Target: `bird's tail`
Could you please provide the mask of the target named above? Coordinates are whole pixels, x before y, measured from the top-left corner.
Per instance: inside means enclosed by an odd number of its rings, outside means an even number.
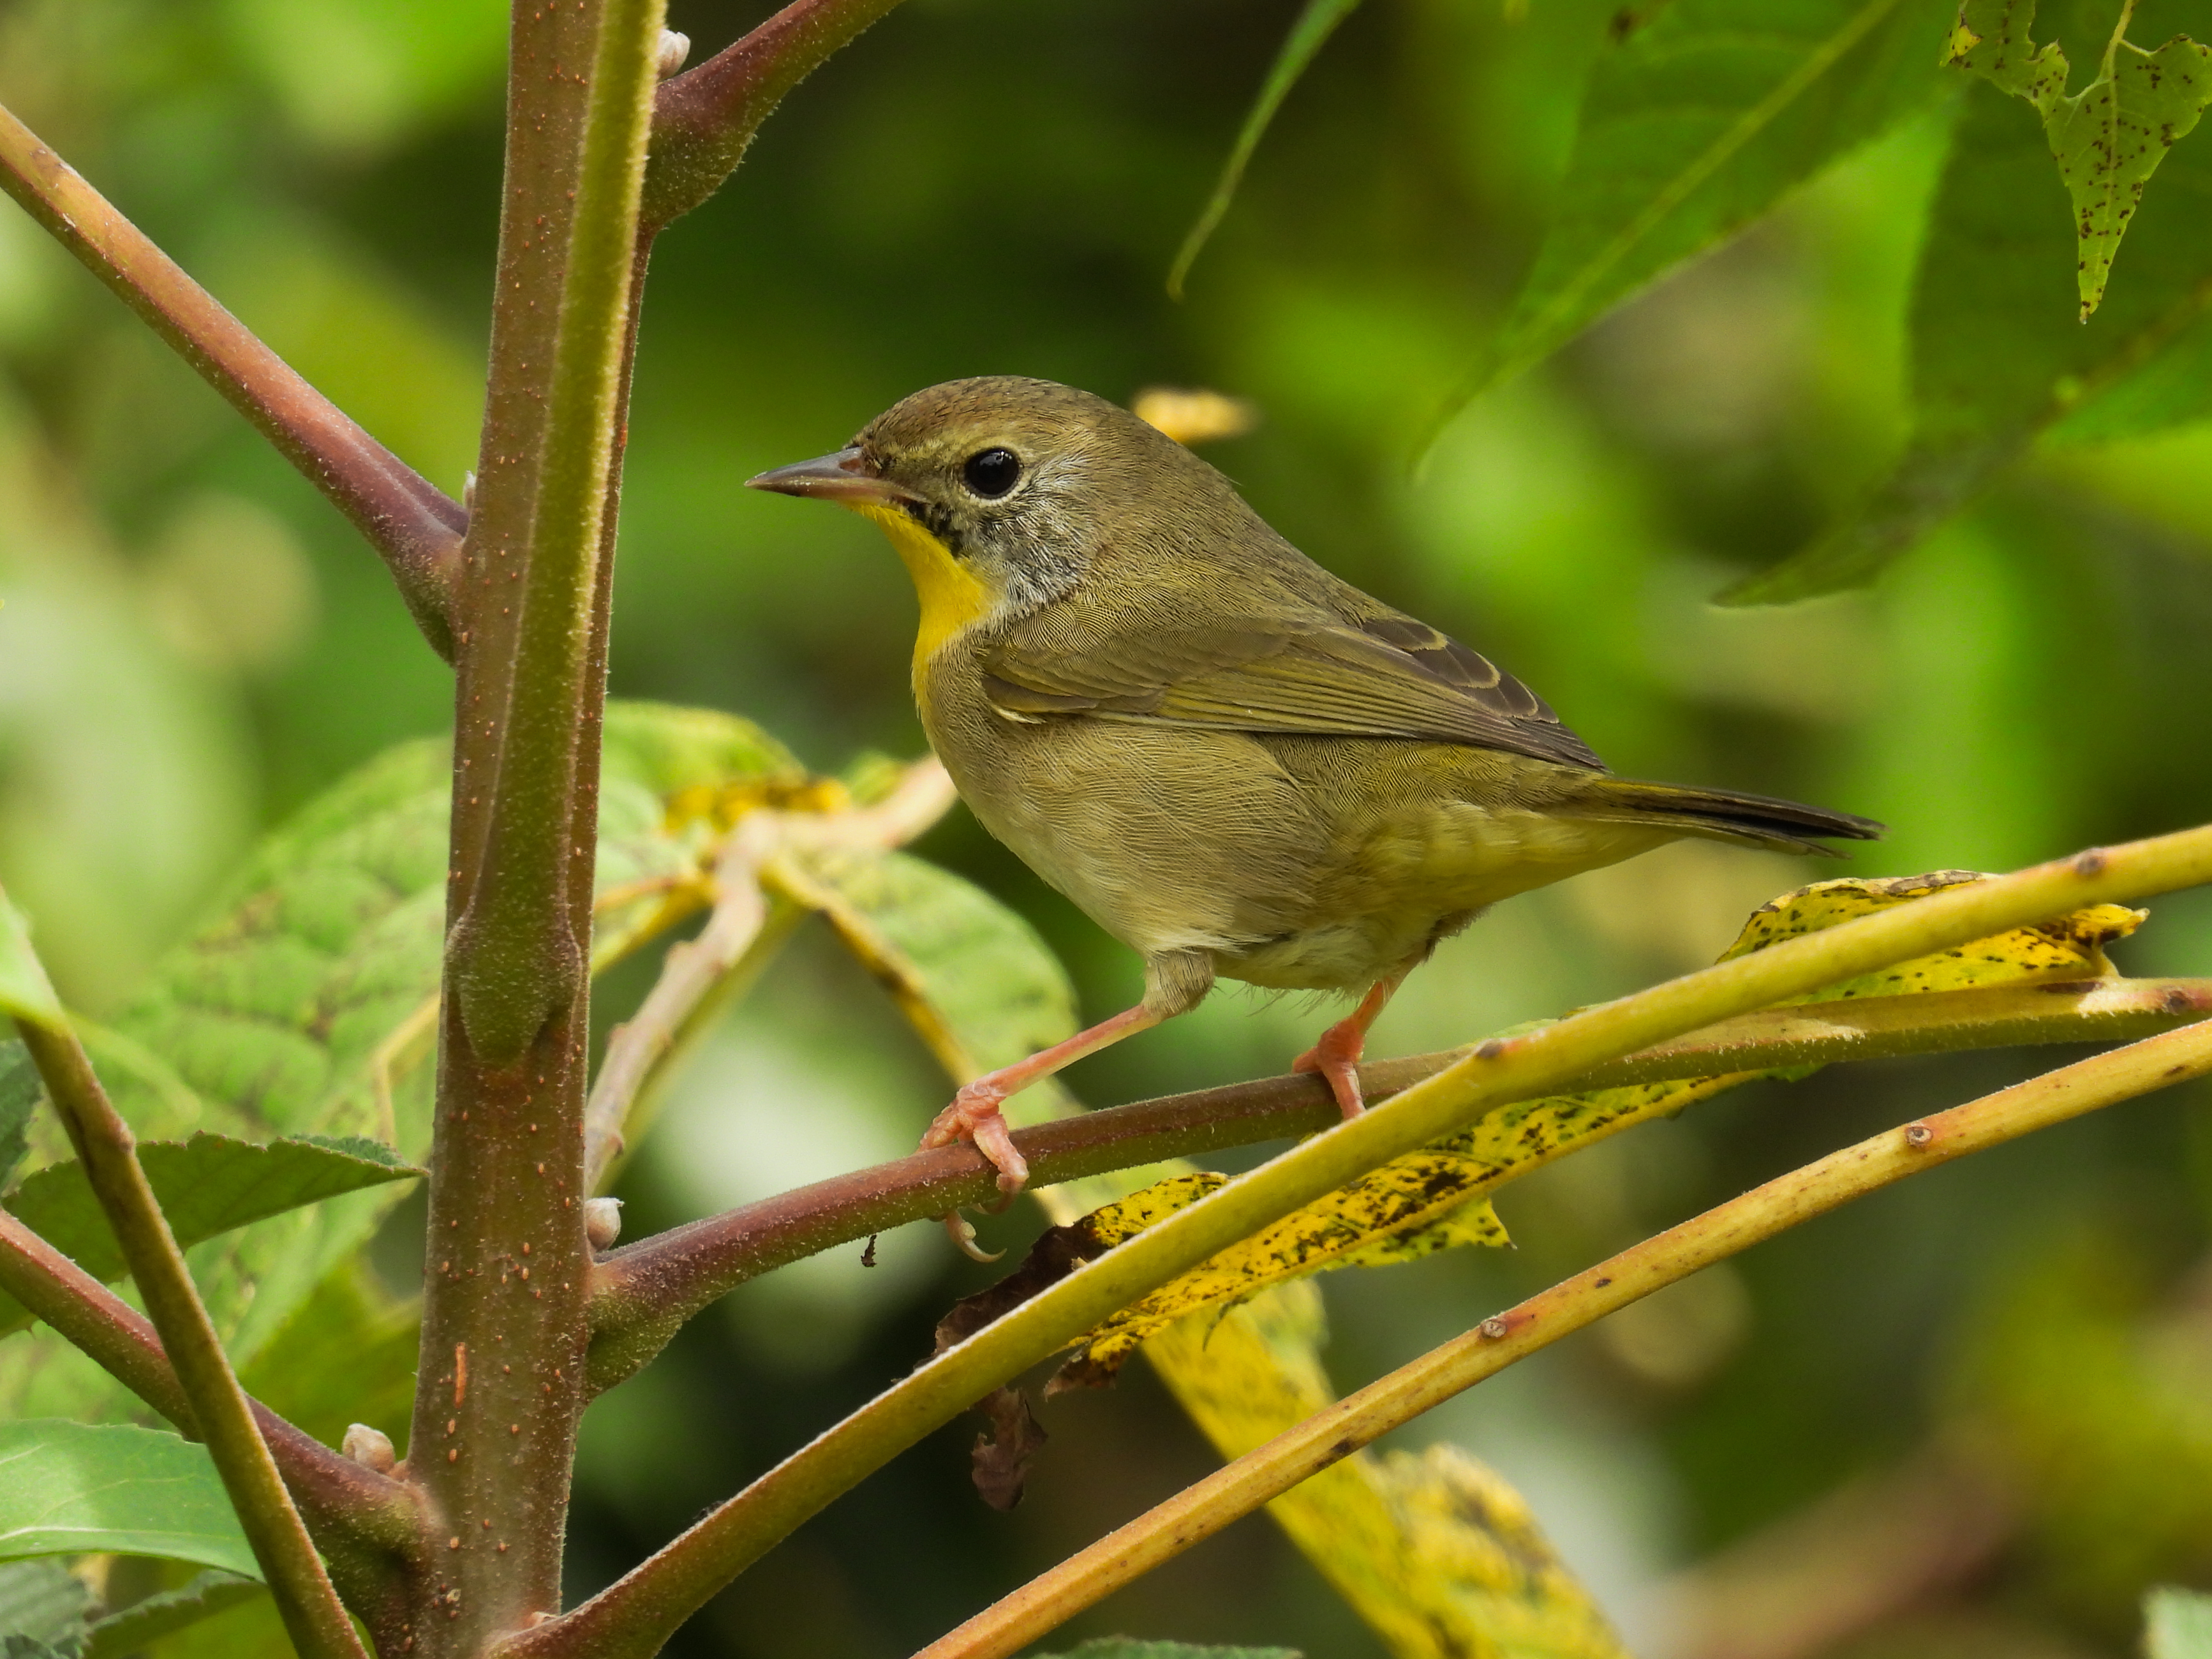
[[[1879,839],[1887,826],[1869,818],[1776,799],[1726,791],[1624,780],[1607,775],[1590,779],[1592,787],[1583,810],[1592,817],[1663,826],[1681,834],[1759,846],[1779,851],[1837,856],[1820,838],[1865,841]]]

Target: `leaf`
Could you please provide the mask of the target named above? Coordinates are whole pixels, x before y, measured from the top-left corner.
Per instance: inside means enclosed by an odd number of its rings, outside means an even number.
[[[1654,1116],[1668,1115],[1762,1073],[1746,1073],[1604,1090],[1510,1103],[1495,1109],[1470,1128],[1389,1164],[1267,1226],[1114,1315],[1082,1336],[1047,1391],[1108,1383],[1137,1349],[1180,1318],[1233,1305],[1265,1287],[1336,1268],[1405,1261],[1461,1244],[1507,1243],[1486,1197],[1500,1185],[1569,1146]],[[2102,904],[1828,987],[1790,1004],[1962,989],[1978,985],[2096,979],[2114,973],[2102,947],[2135,931],[2148,912]],[[1971,872],[1947,871],[1901,878],[1840,878],[1800,888],[1759,908],[1720,959],[1724,961],[1984,877]],[[1158,1186],[1046,1237],[1022,1271],[1023,1297],[1041,1287],[1050,1259],[1086,1260],[1210,1192],[1220,1177],[1185,1177]]]
[[[252,1579],[211,1569],[199,1573],[178,1589],[157,1593],[93,1623],[87,1632],[80,1659],[125,1659],[153,1642],[267,1594],[265,1587]]]
[[[55,1419],[0,1422],[0,1559],[108,1552],[183,1560],[258,1579],[258,1567],[206,1449],[171,1433],[125,1425],[88,1425]]]
[[[2179,34],[2154,51],[2144,52],[2124,38],[2135,6],[2124,3],[2095,77],[2077,94],[2068,96],[2069,60],[2056,39],[2038,49],[2031,40],[2036,0],[1963,0],[1947,52],[1946,64],[1968,70],[2034,106],[2072,202],[2079,252],[2076,265],[2080,319],[2086,321],[2100,307],[2120,241],[2151,178],[2175,143],[2192,130],[2212,97],[2212,49]]]
[[[1793,1000],[1791,1006],[1866,996],[1886,996],[1969,988],[1980,985],[2075,981],[2115,976],[2117,971],[2106,956],[2105,946],[2133,933],[2149,914],[2145,909],[2102,903],[1832,986]],[[1816,883],[1786,894],[1756,909],[1720,960],[1726,961],[1950,888],[1989,878],[1976,872],[1948,870],[1913,876],[1886,878],[1844,878]]]
[[[2043,434],[2067,441],[2135,435],[2212,411],[2212,380],[2192,373],[2212,355],[2212,149],[2200,142],[2175,155],[2130,228],[2129,271],[2092,319],[2081,321],[2073,283],[2075,237],[2067,204],[2033,113],[1979,84],[1968,87],[1922,258],[1911,319],[1915,425],[1904,457],[1863,507],[1806,548],[1720,594],[1723,605],[1779,604],[1865,583],[1975,495]]]
[[[246,1392],[318,1440],[337,1446],[351,1424],[362,1421],[387,1433],[404,1457],[413,1402],[420,1336],[420,1303],[392,1297],[357,1258],[340,1262],[240,1373]]]
[[[2212,1659],[2212,1595],[2172,1587],[2157,1587],[2144,1595],[2145,1650],[2148,1659]]]
[[[139,1159],[179,1244],[185,1249],[254,1222],[340,1195],[426,1174],[426,1170],[401,1162],[391,1150],[359,1138],[334,1140],[295,1138],[264,1146],[203,1133],[185,1142],[141,1143]],[[98,1279],[117,1280],[127,1271],[121,1250],[78,1162],[47,1166],[23,1181],[6,1206],[33,1230]],[[31,1317],[13,1298],[0,1297],[0,1333],[21,1327]]]
[[[1229,210],[1249,161],[1285,97],[1339,25],[1356,9],[1359,0],[1307,0],[1271,67],[1256,100],[1248,114],[1209,199],[1178,251],[1166,281],[1170,297],[1180,301],[1191,266]]]
[[[1903,119],[1931,106],[1945,90],[1936,64],[1943,27],[1939,14],[1920,0],[1679,0],[1617,42],[1596,65],[1553,222],[1503,328],[1445,414],[1552,352],[1624,299],[1771,209],[1792,189]]]
[[[0,1634],[47,1644],[52,1651],[74,1652],[86,1632],[85,1613],[91,1597],[83,1582],[58,1562],[46,1558],[0,1563]]]
[[[118,1105],[143,1140],[181,1140],[200,1130],[251,1143],[308,1135],[374,1137],[412,1161],[428,1152],[432,1054],[443,921],[451,755],[443,740],[401,744],[333,786],[263,842],[211,923],[161,962],[145,992],[106,1030],[86,1029],[86,1042]],[[745,805],[800,795],[813,781],[782,747],[745,720],[714,712],[618,702],[609,705],[605,734],[594,968],[603,967],[699,906],[702,855]],[[194,1274],[234,1361],[244,1370],[345,1257],[367,1238],[399,1194],[389,1185],[361,1189],[234,1229],[194,1250]],[[80,1364],[59,1338],[42,1330],[0,1347],[0,1412],[79,1416],[132,1410],[119,1386]],[[51,1129],[33,1127],[33,1157],[55,1162],[69,1151]]]
[[[1021,1059],[1072,1034],[1078,1026],[1073,990],[1062,966],[1025,920],[958,876],[907,854],[819,848],[798,849],[787,862],[783,882],[790,896],[820,911],[845,943],[883,983],[947,1073],[961,1083]],[[1030,1120],[1073,1109],[1063,1087],[1050,1080],[1024,1092]]]
[[[1114,1636],[1091,1638],[1061,1655],[1036,1655],[1033,1659],[1304,1659],[1297,1650],[1274,1647],[1257,1648],[1200,1645]]]
[[[25,1046],[18,1041],[0,1041],[0,1189],[5,1189],[27,1152],[27,1130],[36,1105],[42,1097],[42,1082]]]
[[[1560,1561],[1520,1497],[1492,1471],[1449,1443],[1419,1454],[1359,1452],[1331,1466],[1269,1504],[1270,1513],[1401,1659],[1511,1655],[1513,1659],[1626,1659],[1626,1651],[1590,1597]],[[1327,1407],[1335,1397],[1317,1357],[1326,1336],[1319,1295],[1310,1281],[1284,1285],[1218,1319],[1184,1320],[1156,1338],[1146,1351],[1177,1399],[1225,1457],[1242,1455]]]
[[[989,1420],[988,1431],[977,1437],[971,1451],[972,1481],[983,1500],[1001,1512],[1010,1511],[1020,1503],[1030,1464],[1048,1437],[1036,1419],[1024,1393],[1012,1386],[1001,1386],[985,1397],[979,1408]]]

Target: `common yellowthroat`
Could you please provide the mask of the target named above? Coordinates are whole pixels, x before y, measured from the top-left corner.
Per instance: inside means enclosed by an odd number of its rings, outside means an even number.
[[[1144,955],[1146,991],[1136,1007],[961,1088],[922,1144],[973,1140],[1014,1193],[1027,1174],[999,1109],[1006,1097],[1085,1055],[1192,1008],[1223,975],[1264,988],[1364,993],[1358,1006],[1294,1064],[1323,1075],[1346,1117],[1362,1109],[1357,1068],[1367,1030],[1411,969],[1494,902],[1688,836],[1798,853],[1828,853],[1813,836],[1872,839],[1882,827],[1865,818],[1758,796],[1620,779],[1525,685],[1465,645],[1337,579],[1269,528],[1213,466],[1126,410],[1085,392],[1039,380],[988,376],[917,392],[876,419],[844,450],[752,477],[751,487],[839,502],[877,523],[907,565],[921,601],[912,679],[921,721],[938,754],[981,824],[1109,932]]]

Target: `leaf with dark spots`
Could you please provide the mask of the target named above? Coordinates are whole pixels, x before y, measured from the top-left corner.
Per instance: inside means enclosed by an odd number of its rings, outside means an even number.
[[[941,1353],[1060,1280],[1085,1262],[1101,1256],[1115,1245],[1224,1184],[1226,1177],[1209,1172],[1197,1172],[1174,1177],[1040,1235],[1018,1268],[983,1291],[957,1302],[936,1327],[935,1352]]]

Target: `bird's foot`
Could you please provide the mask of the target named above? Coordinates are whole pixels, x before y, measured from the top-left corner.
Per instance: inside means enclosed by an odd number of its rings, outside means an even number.
[[[920,1143],[926,1149],[969,1142],[998,1170],[998,1184],[1004,1196],[994,1208],[1001,1209],[1021,1191],[1028,1175],[1027,1163],[1012,1142],[1010,1129],[1000,1109],[1007,1092],[987,1079],[965,1085],[931,1125]],[[950,1240],[969,1259],[984,1264],[999,1260],[1004,1252],[986,1253],[975,1243],[975,1230],[957,1207],[941,1218]]]
[[[965,1085],[931,1125],[920,1143],[925,1150],[968,1141],[998,1170],[998,1186],[1008,1200],[1020,1193],[1028,1177],[1027,1163],[1014,1145],[1000,1106],[1009,1092],[986,1079]]]
[[[1364,1047],[1365,1031],[1348,1019],[1329,1028],[1312,1048],[1292,1062],[1292,1071],[1318,1073],[1327,1082],[1346,1120],[1361,1115],[1365,1105],[1357,1068]]]

